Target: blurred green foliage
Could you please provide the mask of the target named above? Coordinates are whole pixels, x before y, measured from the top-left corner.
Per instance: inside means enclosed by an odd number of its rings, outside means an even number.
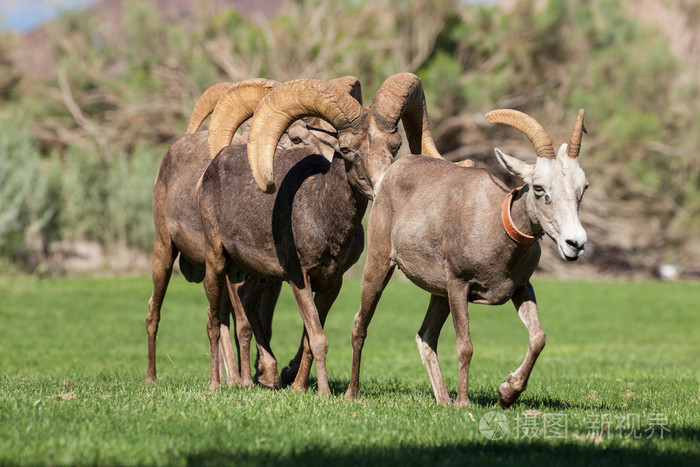
[[[534,115],[558,143],[567,139],[577,108],[586,108],[588,131],[581,160],[592,182],[589,204],[601,233],[615,232],[618,222],[643,222],[645,229],[634,229],[619,246],[632,255],[651,255],[653,261],[693,262],[700,254],[692,241],[700,232],[700,119],[696,118],[700,102],[697,69],[674,55],[665,36],[631,17],[620,1],[588,0],[575,2],[519,0],[508,9],[449,0],[346,0],[335,2],[301,0],[289,3],[271,20],[249,19],[232,10],[212,15],[200,14],[176,21],[163,19],[152,2],[127,1],[121,20],[108,27],[81,13],[67,13],[46,28],[57,72],[41,77],[23,77],[11,59],[9,34],[0,43],[0,257],[35,266],[45,260],[50,243],[57,240],[94,240],[106,246],[116,244],[147,250],[152,241],[151,191],[158,164],[168,145],[184,132],[187,118],[201,92],[214,83],[258,76],[281,80],[308,77],[324,79],[350,74],[360,77],[367,102],[387,76],[398,71],[413,71],[423,79],[433,130],[452,117],[471,117],[500,106],[514,107]],[[486,132],[483,137],[491,147],[497,144]],[[437,141],[439,147],[454,146],[448,141]]]

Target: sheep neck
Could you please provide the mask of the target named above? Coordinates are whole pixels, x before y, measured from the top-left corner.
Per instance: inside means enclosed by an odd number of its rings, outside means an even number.
[[[540,239],[544,233],[539,226],[534,226],[527,212],[525,198],[521,187],[514,189],[504,201],[502,207],[502,223],[507,234],[512,240],[519,244],[528,245],[533,243]],[[517,228],[518,224],[522,228]],[[524,230],[521,226],[525,226]]]

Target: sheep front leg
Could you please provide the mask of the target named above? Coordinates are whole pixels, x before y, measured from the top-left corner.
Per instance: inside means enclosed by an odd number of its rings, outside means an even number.
[[[469,289],[469,284],[455,277],[448,277],[447,284],[449,304],[450,309],[456,334],[456,346],[458,361],[458,370],[459,378],[457,398],[455,402],[455,406],[461,408],[471,407],[468,395],[468,380],[470,363],[472,358],[473,350],[473,346],[470,335],[469,326],[468,301]]]
[[[437,295],[431,295],[431,300],[422,325],[416,337],[416,341],[422,361],[426,368],[432,385],[436,401],[440,404],[447,405],[451,404],[451,400],[448,393],[437,355],[438,339],[442,328],[450,312],[448,299]]]
[[[305,328],[302,338],[300,348],[295,359],[290,362],[289,369],[290,374],[296,364],[297,370],[296,375],[292,384],[292,389],[303,392],[307,389],[313,356],[310,350],[309,338]],[[332,305],[337,297],[342,286],[342,278],[327,290],[322,292],[316,292],[314,299],[314,303],[319,315],[319,319],[322,329],[325,324],[325,321]]]
[[[281,376],[282,386],[287,387],[300,392],[305,392],[308,386],[308,379],[313,361],[313,355],[309,344],[307,331],[304,326],[300,343],[297,353],[284,369],[282,369]],[[300,377],[300,373],[303,375],[307,375],[306,378]]]
[[[223,341],[231,334],[226,331],[228,331],[228,327],[222,323],[220,326],[219,357],[220,366],[219,369],[219,377],[220,381],[227,381],[227,385],[232,386],[235,384],[235,380],[239,379],[241,376],[236,377],[231,372],[226,349],[224,348]]]
[[[281,370],[281,384],[284,388],[294,384],[301,367],[302,363],[309,365],[309,372],[311,362],[307,359],[312,356],[308,342],[308,336],[304,327],[301,339],[297,354],[291,359],[286,367]],[[305,359],[303,357],[306,353],[309,357]]]
[[[530,374],[538,357],[545,345],[546,337],[540,323],[534,291],[529,281],[526,285],[516,290],[512,299],[521,320],[527,328],[529,335],[529,347],[523,363],[517,370],[509,375],[508,379],[501,384],[498,389],[500,405],[506,408],[512,405],[526,388]]]
[[[250,324],[247,319],[239,295],[239,291],[243,283],[233,283],[227,278],[228,295],[231,301],[231,311],[233,312],[235,324],[235,333],[238,350],[238,357],[240,377],[238,383],[244,387],[253,386],[250,370],[250,345],[252,338],[252,330]],[[226,355],[227,365],[236,364],[234,357]]]
[[[328,342],[323,330],[319,314],[314,302],[313,294],[308,276],[304,273],[304,282],[301,287],[292,281],[290,283],[296,303],[301,315],[306,330],[308,334],[309,345],[316,365],[318,382],[318,395],[331,395],[326,369],[326,356],[328,349]]]
[[[391,244],[384,239],[389,237],[381,237],[386,234],[382,231],[375,235],[373,230],[378,230],[378,222],[374,224],[370,220],[370,229],[368,233],[368,252],[362,278],[361,297],[360,307],[354,318],[354,326],[351,337],[353,351],[350,381],[345,396],[349,399],[354,399],[360,397],[359,381],[362,351],[367,334],[367,330],[375,312],[378,302],[392,275],[396,265],[390,260]]]
[[[221,296],[220,321],[220,376],[221,380],[227,376],[227,384],[230,386],[242,384],[241,378],[235,356],[231,340],[230,327],[230,316],[236,313],[231,303],[230,294],[222,293]],[[247,325],[247,334],[251,333],[247,320],[243,323],[239,323],[237,315],[236,320],[235,330],[237,334],[245,333]],[[239,344],[239,355],[241,352],[241,347]],[[250,341],[250,335],[247,340]],[[239,338],[236,342],[240,342]]]
[[[255,335],[258,352],[257,365],[261,372],[257,382],[268,388],[276,388],[279,382],[279,377],[277,373],[277,362],[270,347],[269,338],[267,331],[268,326],[262,323],[259,311],[262,297],[267,287],[267,280],[264,284],[258,277],[250,277],[234,291],[230,289],[230,294],[234,301],[234,309],[243,311],[244,316],[237,316],[237,323],[245,324]],[[240,340],[241,376],[246,385],[252,385],[252,379],[250,375],[250,335],[244,336],[239,334]]]
[[[282,285],[281,281],[265,281],[259,279],[264,289],[261,294],[258,306],[258,312],[266,335],[269,342],[272,337],[272,321],[274,314],[274,310],[279,297]],[[278,386],[280,378],[277,372],[276,360],[274,368],[271,368],[264,355],[267,352],[257,342],[257,353],[255,363],[256,374],[255,379],[263,385],[268,385],[274,380]]]

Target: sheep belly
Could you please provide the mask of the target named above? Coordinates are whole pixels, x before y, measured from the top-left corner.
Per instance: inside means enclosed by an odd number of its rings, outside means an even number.
[[[420,256],[418,255],[425,252],[418,249],[406,248],[394,253],[391,257],[401,272],[412,282],[417,286],[426,291],[432,294],[443,296],[447,295],[446,284],[446,277],[444,269],[442,268],[443,262],[441,255],[436,255],[433,257]]]

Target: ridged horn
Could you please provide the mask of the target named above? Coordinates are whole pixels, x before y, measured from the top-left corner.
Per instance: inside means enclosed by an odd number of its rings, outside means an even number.
[[[370,105],[370,109],[381,126],[386,130],[391,131],[398,125],[398,121],[402,120],[408,141],[411,154],[421,154],[436,158],[442,158],[435,145],[430,128],[422,82],[417,76],[411,73],[398,73],[388,77],[380,87]]]
[[[584,110],[580,109],[578,113],[571,137],[567,146],[567,155],[571,158],[578,159],[581,144],[582,134],[587,132],[584,125]]]
[[[221,149],[229,145],[235,132],[241,124],[251,117],[260,102],[279,82],[260,78],[256,78],[239,82],[230,87],[226,93],[220,100],[214,109],[209,128],[208,142],[210,155],[212,159],[216,156]]]
[[[552,142],[543,127],[532,117],[522,112],[512,109],[499,109],[488,112],[486,116],[490,123],[501,123],[515,127],[527,136],[534,146],[537,156],[552,159],[556,158]]]
[[[356,76],[348,75],[343,77],[333,79],[328,82],[338,87],[349,94],[357,100],[361,104],[363,103],[361,87],[360,81]]]
[[[456,165],[461,167],[470,168],[475,167],[475,162],[470,159],[465,159],[455,163]]]
[[[317,80],[296,80],[279,85],[264,98],[256,110],[252,120],[247,149],[251,169],[255,180],[259,187],[267,193],[273,193],[275,189],[273,171],[273,162],[277,144],[284,131],[296,120],[306,117],[319,117],[329,122],[336,130],[340,131],[350,128],[360,128],[367,116],[367,111],[356,99],[333,84]]]
[[[195,133],[202,123],[213,111],[217,103],[225,94],[228,89],[236,83],[230,82],[224,82],[213,85],[204,92],[196,104],[189,120],[186,133],[191,134]]]

